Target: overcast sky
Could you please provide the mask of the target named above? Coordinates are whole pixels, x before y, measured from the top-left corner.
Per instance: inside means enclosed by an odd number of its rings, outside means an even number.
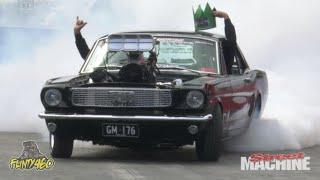
[[[37,2],[48,2],[46,3],[35,3],[34,11],[22,12],[21,8],[14,5],[16,1],[12,0],[0,1],[4,8],[0,9],[0,25],[47,27],[53,27],[69,33],[72,28],[75,17],[78,15],[89,22],[88,26],[84,29],[84,33],[90,44],[99,36],[112,32],[135,30],[157,29],[164,30],[193,30],[192,8],[200,4],[204,5],[207,1],[201,0],[156,0],[101,0],[97,1],[87,0],[74,0],[68,1],[58,0],[36,1]],[[314,0],[267,0],[263,1],[251,0],[217,0],[208,2],[217,8],[228,12],[236,28],[238,36],[238,42],[250,61],[261,66],[270,68],[281,67],[281,59],[285,58],[296,59],[293,61],[302,61],[302,57],[308,57],[308,61],[311,59],[318,59],[319,55],[316,53],[319,49],[318,42],[320,42],[319,28],[320,30],[319,11],[320,1]],[[223,23],[220,21],[218,28],[210,31],[214,32],[223,33]],[[318,60],[313,64],[319,66]]]

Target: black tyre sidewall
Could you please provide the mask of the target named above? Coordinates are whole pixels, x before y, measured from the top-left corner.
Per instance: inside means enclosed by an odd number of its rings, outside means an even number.
[[[199,139],[196,142],[196,150],[198,157],[200,160],[209,161],[217,161],[219,158],[221,154],[223,147],[222,141],[223,123],[223,118],[222,111],[220,105],[217,104],[214,108],[213,113],[213,118],[212,120],[208,122],[206,130],[201,134]]]
[[[73,149],[73,139],[69,137],[65,137],[57,135],[53,135],[54,137],[54,143],[52,148],[51,145],[51,136],[52,134],[49,135],[50,140],[49,144],[51,152],[51,156],[55,158],[67,158],[71,157]]]

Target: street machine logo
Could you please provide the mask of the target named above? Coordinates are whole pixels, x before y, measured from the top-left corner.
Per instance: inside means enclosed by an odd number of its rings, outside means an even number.
[[[277,154],[267,154],[257,153],[253,154],[248,157],[241,157],[241,170],[244,171],[252,170],[255,171],[260,170],[264,171],[277,170],[283,171],[290,170],[298,170],[300,171],[311,170],[310,165],[310,157],[306,156],[303,152],[297,152],[299,153]]]

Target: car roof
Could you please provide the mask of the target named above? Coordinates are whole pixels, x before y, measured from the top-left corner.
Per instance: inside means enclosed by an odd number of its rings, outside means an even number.
[[[169,36],[180,37],[178,36],[184,37],[189,36],[195,38],[200,38],[220,40],[225,39],[225,36],[219,34],[215,34],[207,32],[201,31],[196,32],[186,31],[129,31],[131,32],[127,32],[113,33],[114,34],[132,34],[130,33],[139,34],[150,34],[154,36]],[[109,35],[105,35],[100,38],[104,38],[108,36]]]

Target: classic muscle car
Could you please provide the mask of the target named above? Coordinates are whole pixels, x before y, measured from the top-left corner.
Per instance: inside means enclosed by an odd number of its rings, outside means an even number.
[[[225,38],[219,35],[201,32],[133,32],[129,33],[120,33],[103,36],[96,41],[78,74],[74,76],[55,78],[47,81],[42,89],[41,98],[45,111],[38,116],[45,119],[50,135],[50,144],[52,157],[67,158],[71,156],[73,149],[73,140],[91,141],[95,144],[132,148],[141,147],[178,147],[195,144],[195,152],[200,160],[218,160],[222,150],[223,141],[244,132],[249,127],[251,122],[259,118],[264,108],[268,92],[268,85],[266,73],[262,71],[250,69],[239,47],[236,50],[231,73],[227,74],[222,42]]]

